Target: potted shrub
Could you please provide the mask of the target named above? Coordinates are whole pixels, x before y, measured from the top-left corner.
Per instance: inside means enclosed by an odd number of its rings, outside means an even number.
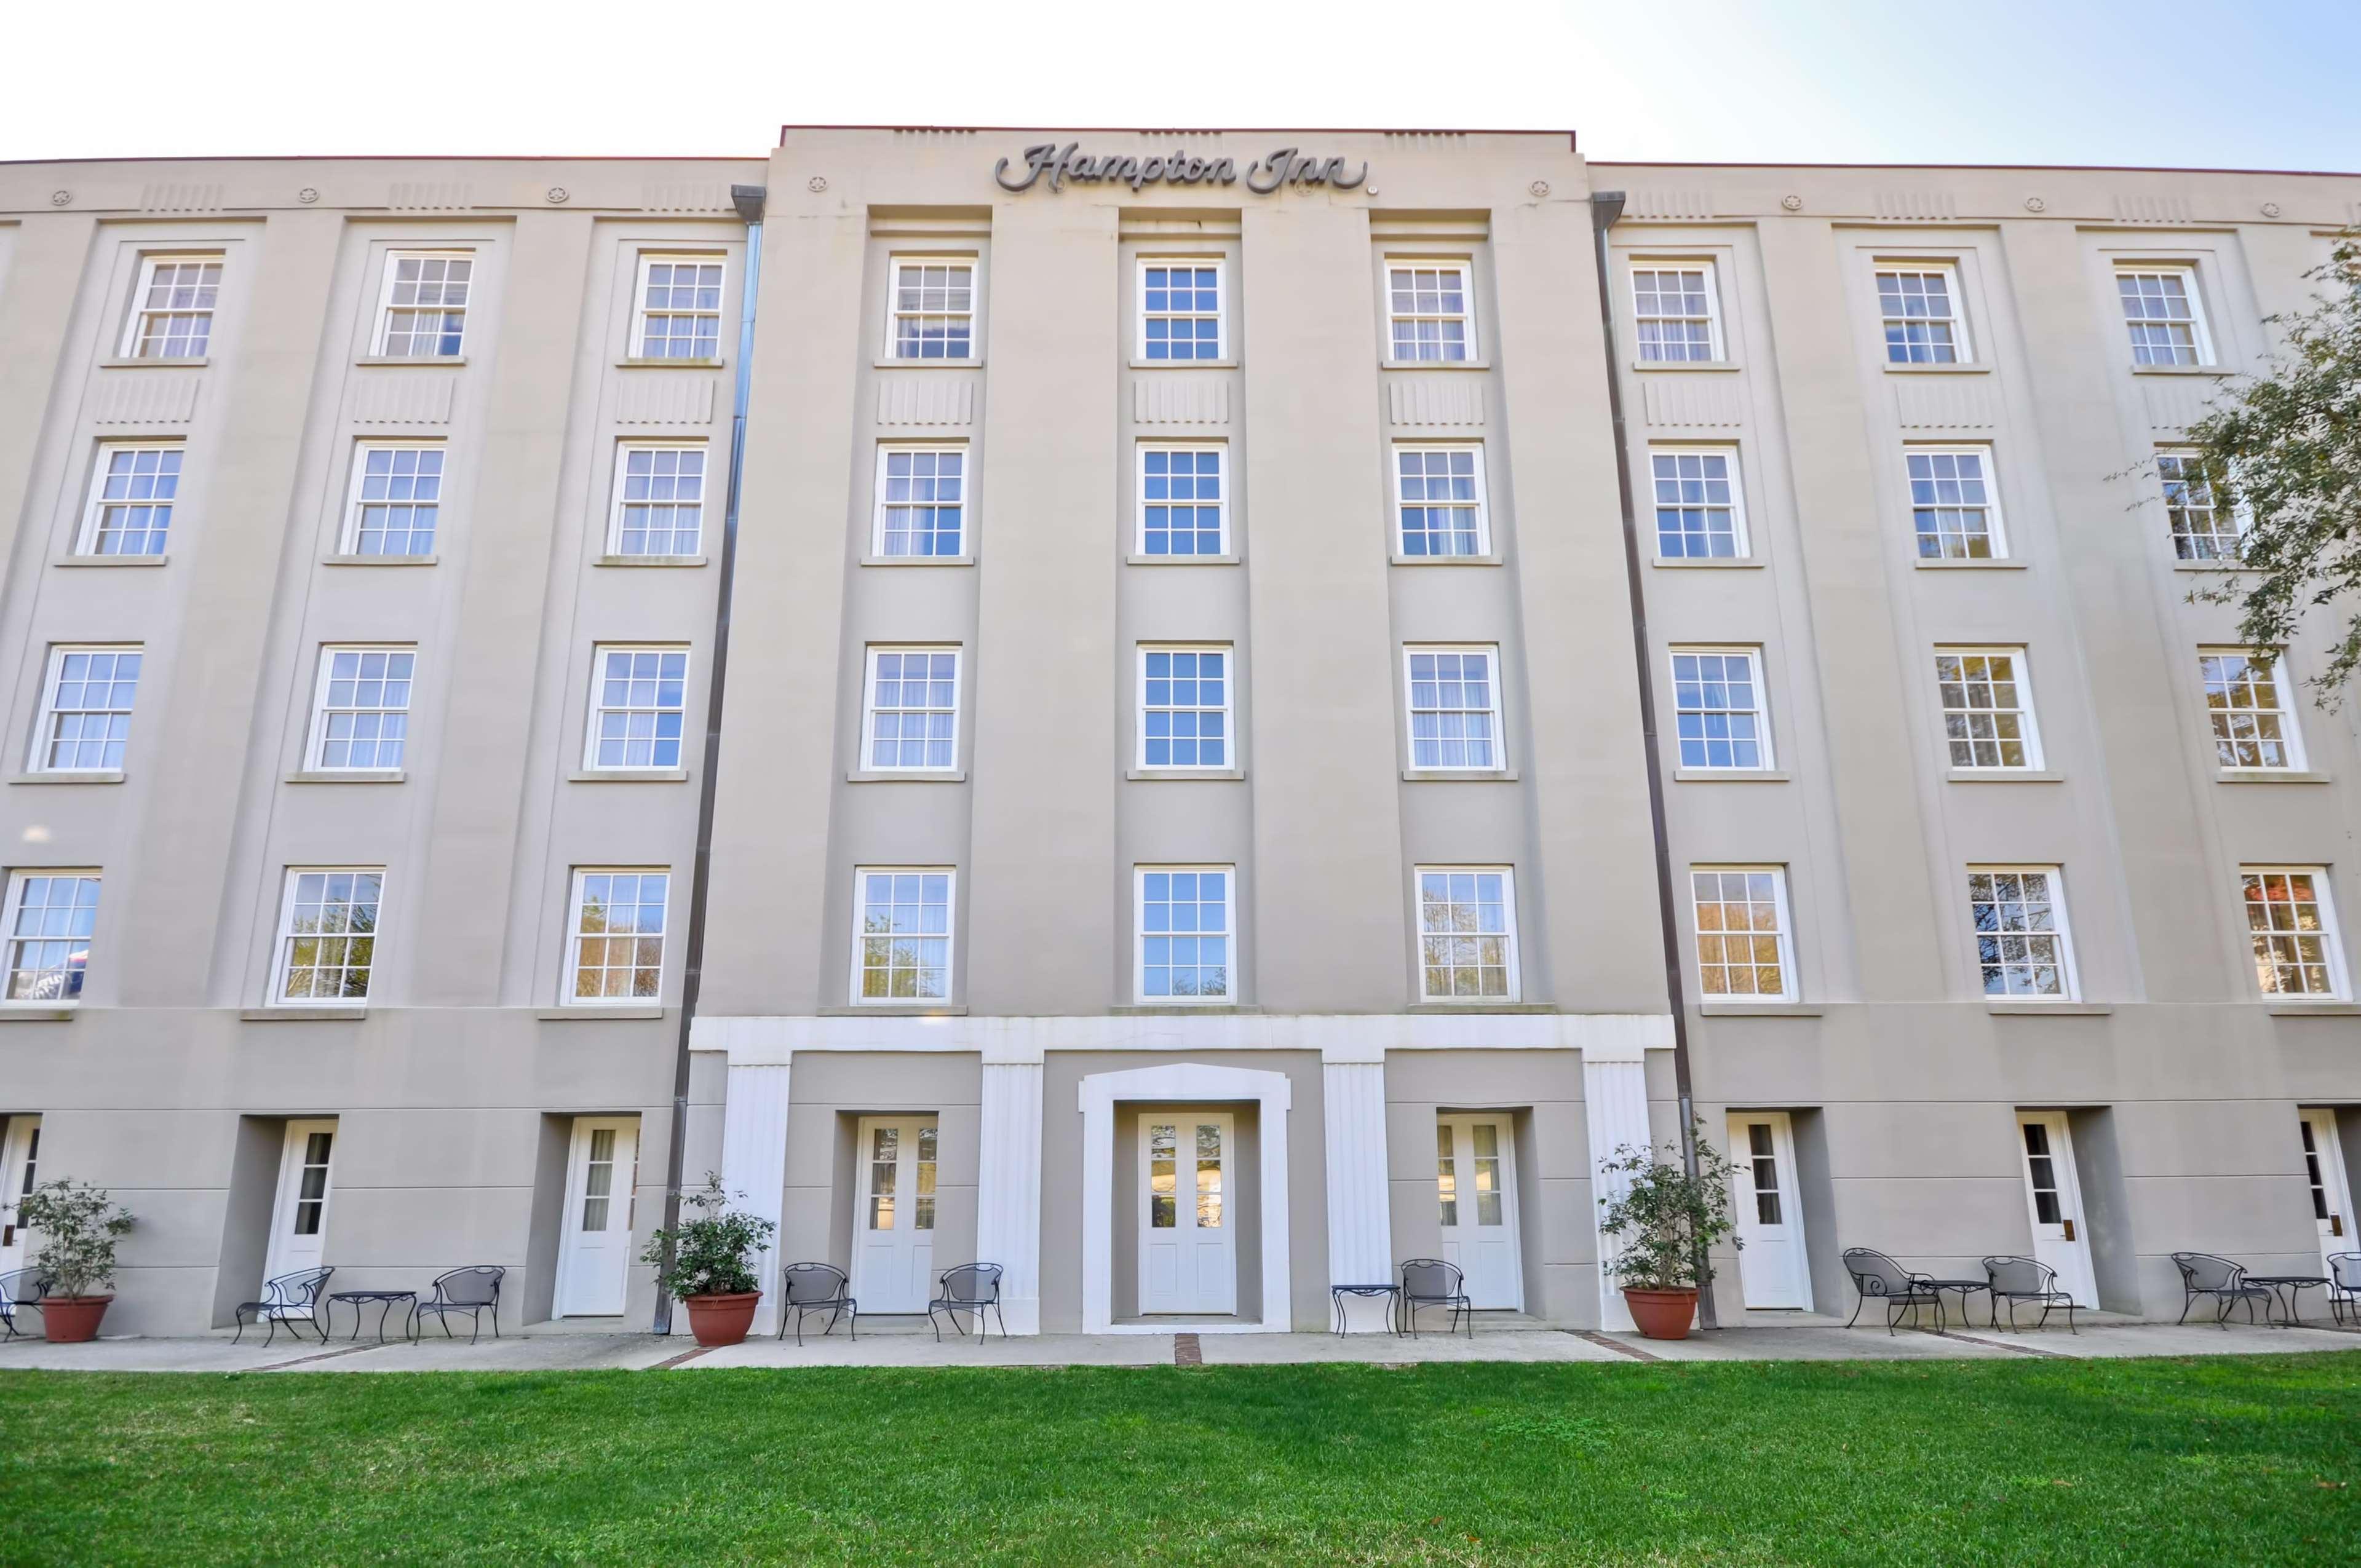
[[[45,1281],[41,1310],[45,1335],[51,1343],[82,1343],[93,1340],[113,1294],[116,1240],[134,1227],[134,1216],[114,1204],[107,1190],[61,1179],[43,1185],[21,1198],[17,1206],[19,1223],[38,1236],[32,1263]]]
[[[1698,1171],[1692,1177],[1680,1158],[1677,1145],[1667,1146],[1668,1160],[1652,1149],[1621,1146],[1600,1167],[1603,1174],[1630,1179],[1620,1193],[1602,1200],[1601,1234],[1617,1238],[1617,1252],[1605,1266],[1620,1283],[1636,1327],[1644,1337],[1675,1340],[1687,1338],[1700,1288],[1709,1286],[1715,1275],[1708,1257],[1708,1249],[1726,1237],[1741,1246],[1729,1204],[1734,1168],[1700,1135],[1697,1139]]]
[[[659,1229],[653,1236],[642,1260],[657,1266],[660,1286],[686,1306],[694,1336],[701,1346],[714,1347],[734,1344],[745,1339],[761,1296],[752,1266],[776,1228],[774,1221],[731,1209],[719,1176],[708,1172],[705,1190],[684,1200],[697,1214],[672,1229]]]

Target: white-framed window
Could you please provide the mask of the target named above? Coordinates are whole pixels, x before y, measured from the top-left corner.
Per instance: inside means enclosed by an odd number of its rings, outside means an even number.
[[[473,253],[465,251],[423,252],[394,251],[386,256],[374,352],[380,356],[401,358],[456,358],[463,353],[466,324],[472,287]]]
[[[899,361],[967,361],[974,356],[975,263],[968,258],[896,258],[892,261],[888,332],[889,357]]]
[[[28,773],[111,772],[122,769],[144,654],[140,644],[102,646],[55,645],[50,648]]]
[[[2267,995],[2335,999],[2345,996],[2346,984],[2341,940],[2324,867],[2251,866],[2240,867],[2243,903],[2259,989]]]
[[[1795,996],[1784,868],[1781,866],[1692,866],[1692,910],[1700,994],[1708,1001],[1756,996],[1792,1001]]]
[[[1390,361],[1397,363],[1465,363],[1475,356],[1477,335],[1469,269],[1465,261],[1396,257],[1387,262]]]
[[[197,358],[207,355],[225,259],[214,255],[144,255],[121,346],[124,358]]]
[[[1398,547],[1400,555],[1411,558],[1481,556],[1489,552],[1482,447],[1477,443],[1432,446],[1398,444],[1393,448],[1399,522]]]
[[[1136,967],[1138,1000],[1144,1003],[1227,1003],[1234,1001],[1235,868],[1230,866],[1142,866],[1136,868]]]
[[[943,772],[956,768],[957,756],[961,652],[955,647],[872,647],[867,652],[862,740],[862,767],[872,771]]]
[[[410,646],[324,646],[321,652],[306,767],[318,772],[396,770],[402,767],[416,651]]]
[[[105,442],[100,443],[75,553],[87,555],[159,555],[165,554],[186,451],[181,442]]]
[[[1639,359],[1643,363],[1718,362],[1725,357],[1714,266],[1709,260],[1634,262],[1631,272]]]
[[[1185,558],[1228,554],[1224,444],[1217,443],[1181,444],[1158,443],[1139,446],[1139,554],[1145,556]]]
[[[873,550],[876,556],[890,558],[959,558],[966,554],[966,449],[962,446],[881,445],[879,449]]]
[[[1750,554],[1742,501],[1738,455],[1734,447],[1651,447],[1648,455],[1660,559],[1741,559]]]
[[[1225,358],[1224,259],[1216,257],[1181,257],[1178,258],[1141,258],[1138,263],[1139,311],[1138,357],[1145,361],[1183,363]]]
[[[594,648],[591,706],[585,768],[599,771],[677,768],[683,765],[683,736],[688,652],[682,647],[600,645]]]
[[[360,556],[420,557],[434,554],[446,452],[441,443],[407,444],[366,442],[356,447],[346,529],[345,554]]]
[[[2247,519],[2218,502],[2211,478],[2195,452],[2159,446],[2155,458],[2177,559],[2187,561],[2235,561],[2241,554]]]
[[[569,940],[566,1000],[569,1003],[655,1001],[661,995],[668,910],[670,872],[661,868],[577,868],[574,874],[568,921]]]
[[[949,868],[862,867],[854,872],[854,928],[851,996],[856,1004],[884,1004],[947,1001],[950,994],[953,955],[953,894],[956,873]]]
[[[1498,646],[1446,647],[1414,645],[1405,647],[1405,692],[1408,713],[1411,769],[1480,772],[1501,770],[1506,764],[1501,729]]]
[[[609,544],[610,555],[633,558],[693,557],[702,550],[702,513],[708,452],[705,442],[686,443],[626,443],[618,447]]]
[[[384,875],[382,867],[291,867],[286,874],[280,922],[274,984],[274,1000],[282,1004],[314,1005],[365,1002],[369,993]]]
[[[1917,554],[1921,559],[2002,559],[2007,556],[1991,450],[1988,446],[1945,447],[1911,446],[1905,453]]]
[[[631,356],[649,359],[719,359],[725,262],[719,255],[675,255],[642,253],[638,260]]]
[[[6,1002],[70,1004],[81,999],[102,887],[98,870],[39,870],[15,871],[8,878],[5,917]]]
[[[2282,656],[2264,651],[2235,648],[2203,648],[2199,652],[2200,673],[2218,766],[2229,770],[2301,770],[2305,763],[2294,706],[2289,702]]]
[[[2117,266],[2114,276],[2119,302],[2128,332],[2134,366],[2200,366],[2213,363],[2213,354],[2194,269],[2187,266]]]
[[[2026,997],[2072,1000],[2078,993],[2061,875],[2057,866],[1971,866],[1968,872],[1969,905],[1982,992],[1988,997]]]
[[[1140,673],[1139,765],[1144,769],[1226,769],[1235,766],[1231,716],[1235,652],[1229,645],[1143,646],[1138,650]]]
[[[1973,357],[1960,301],[1956,269],[1948,264],[1883,264],[1874,274],[1887,363],[1895,364],[1971,364]]]
[[[1938,648],[1934,663],[1950,767],[1963,770],[2038,770],[2043,763],[2025,649],[2021,648]]]
[[[1515,1002],[1521,994],[1513,870],[1503,866],[1421,866],[1416,869],[1421,999],[1426,1001]]]
[[[1669,651],[1675,711],[1678,766],[1686,770],[1761,771],[1773,767],[1771,732],[1765,706],[1759,650],[1741,647],[1675,647]]]

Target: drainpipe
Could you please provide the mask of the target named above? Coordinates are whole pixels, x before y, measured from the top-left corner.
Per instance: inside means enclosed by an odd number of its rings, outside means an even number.
[[[744,277],[736,359],[730,455],[711,654],[711,668],[690,895],[662,1226],[668,1234],[677,1227],[681,1210],[691,1069],[691,1036],[700,993],[732,606],[752,350],[759,291],[766,186],[731,185],[731,203],[746,224]],[[667,1336],[672,1329],[672,1297],[659,1288],[652,1332]],[[668,1240],[662,1250],[662,1271],[670,1273],[675,1249]]]
[[[1699,1172],[1682,967],[1653,684],[1652,653],[1643,589],[1643,572],[1610,291],[1608,233],[1623,211],[1626,197],[1622,192],[1597,192],[1591,196],[1596,262],[1625,559],[1647,774],[1667,997],[1671,1014],[1682,1157],[1686,1174],[1694,1180]],[[1699,1326],[1710,1330],[1719,1326],[1710,1288],[1699,1289]],[[1700,1283],[1705,1279],[1708,1258],[1701,1245],[1693,1262]]]

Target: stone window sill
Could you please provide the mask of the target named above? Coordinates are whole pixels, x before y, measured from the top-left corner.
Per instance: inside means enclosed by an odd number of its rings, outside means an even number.
[[[2215,775],[2217,782],[2227,784],[2316,784],[2332,783],[2331,774],[2313,771],[2257,769],[2218,770]]]
[[[79,1008],[73,1004],[59,1005],[26,1003],[0,1003],[0,1023],[17,1022],[60,1022],[72,1020]]]
[[[1675,768],[1673,774],[1675,781],[1684,783],[1790,783],[1791,776],[1787,772],[1772,770]]]
[[[2361,1003],[2323,1000],[2312,1003],[2274,1003],[2269,1004],[2268,1011],[2271,1015],[2287,1017],[2308,1016],[2323,1016],[2340,1017],[2361,1016]]]
[[[283,782],[292,784],[398,784],[405,781],[406,773],[401,769],[307,770],[290,773]]]
[[[333,1006],[279,1006],[240,1009],[239,1018],[244,1022],[284,1022],[358,1021],[366,1018],[369,1013],[368,1007]]]
[[[638,556],[605,554],[593,559],[593,565],[599,567],[625,567],[685,568],[702,567],[708,565],[708,557],[702,554],[691,555]]]
[[[1207,555],[1156,555],[1130,554],[1126,557],[1126,565],[1148,566],[1235,565],[1241,564],[1242,557],[1235,553]]]
[[[2135,365],[2129,367],[2134,375],[2226,378],[2234,373],[2229,367],[2214,365],[2191,366],[2164,365]]]
[[[664,1017],[667,1010],[662,1004],[606,1005],[584,1003],[536,1009],[535,1017],[540,1020],[561,1021],[656,1020]]]
[[[1260,1014],[1264,1010],[1259,1005],[1220,1003],[1195,1004],[1156,1003],[1115,1004],[1108,1009],[1111,1014],[1128,1016],[1178,1016],[1200,1014],[1233,1015],[1237,1014]]]
[[[726,361],[719,357],[686,358],[654,357],[624,357],[615,361],[617,367],[627,368],[713,370],[723,368]]]
[[[100,368],[129,368],[203,367],[209,364],[208,356],[179,357],[127,357],[116,356],[100,360]]]
[[[1713,361],[1658,361],[1638,360],[1632,362],[1632,370],[1644,373],[1665,372],[1701,372],[1713,373],[1736,372],[1744,368],[1741,363],[1724,359]]]
[[[1391,372],[1457,371],[1488,371],[1492,367],[1488,358],[1475,358],[1455,361],[1429,361],[1416,360],[1401,361],[1381,358],[1379,364],[1381,369]]]
[[[578,770],[567,774],[568,782],[594,784],[622,783],[669,783],[686,782],[690,772],[684,767],[668,769],[639,769]]]
[[[977,565],[974,554],[956,556],[925,556],[890,557],[863,555],[858,564],[865,567],[970,567]]]
[[[1517,769],[1479,770],[1430,769],[1404,768],[1400,776],[1404,782],[1443,782],[1510,783],[1518,782],[1520,775]]]
[[[2243,562],[2215,559],[2208,560],[2176,560],[2172,564],[2174,571],[2184,572],[2212,572],[2218,573],[2237,572],[2246,569]]]
[[[872,1003],[873,1004],[822,1007],[817,1010],[817,1016],[836,1017],[882,1016],[888,1017],[968,1016],[969,1009],[965,1004],[923,1003]]]
[[[1987,1012],[1993,1015],[2050,1015],[2071,1016],[2111,1014],[2113,1008],[2109,1005],[2069,1001],[1986,1000]]]
[[[71,554],[53,559],[51,564],[56,566],[70,567],[161,566],[168,565],[170,554],[149,554],[129,555],[109,554]]]
[[[465,355],[456,356],[363,356],[355,360],[356,365],[367,367],[464,367],[469,362]]]
[[[846,776],[847,782],[857,784],[878,783],[936,783],[955,784],[966,782],[967,774],[964,770],[856,770],[849,772]]]
[[[1436,1000],[1414,1002],[1408,1004],[1407,1011],[1416,1014],[1554,1014],[1561,1011],[1556,1004],[1543,1003],[1525,1003],[1499,999],[1470,998],[1466,1000]]]
[[[1137,782],[1242,781],[1246,775],[1242,768],[1218,769],[1154,769],[1132,768],[1126,771],[1126,780]]]
[[[1413,567],[1440,566],[1501,566],[1505,560],[1498,554],[1450,556],[1409,556],[1397,554],[1389,556],[1389,564],[1396,566]]]
[[[2047,783],[2063,782],[2064,775],[2059,772],[2042,770],[1982,769],[1966,769],[1951,768],[1945,774],[1947,782],[1964,784],[1995,783],[2000,784]]]
[[[981,356],[960,359],[907,359],[881,357],[873,361],[873,368],[882,370],[967,370],[983,368],[983,363]]]
[[[1664,569],[1761,569],[1768,564],[1759,558],[1739,558],[1695,557],[1675,558],[1657,557],[1652,560],[1652,566]]]
[[[1994,367],[1987,363],[1898,363],[1887,361],[1883,367],[1889,374],[1991,374]]]
[[[1935,570],[2026,569],[2030,564],[2025,560],[2016,558],[1917,558],[1913,563],[1917,569]]]
[[[1696,1004],[1700,1014],[1708,1017],[1820,1017],[1822,1009],[1799,1003],[1715,1003],[1700,1002]]]
[[[1225,370],[1237,368],[1240,363],[1235,356],[1215,359],[1175,360],[1153,360],[1136,358],[1128,359],[1128,368],[1135,370],[1174,370],[1212,369]]]
[[[335,566],[432,566],[437,564],[439,556],[431,553],[423,555],[389,555],[337,554],[323,558],[322,565]]]
[[[8,782],[16,784],[120,784],[126,781],[126,773],[120,770],[89,771],[66,771],[26,773],[16,775]]]

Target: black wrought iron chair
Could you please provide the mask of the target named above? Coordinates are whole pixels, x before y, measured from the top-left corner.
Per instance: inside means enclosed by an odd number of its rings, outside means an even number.
[[[1876,1298],[1885,1302],[1889,1334],[1894,1334],[1898,1319],[1907,1311],[1913,1318],[1914,1327],[1918,1327],[1917,1310],[1931,1305],[1936,1312],[1936,1332],[1944,1329],[1944,1315],[1940,1294],[1931,1276],[1905,1269],[1888,1255],[1872,1249],[1856,1248],[1844,1250],[1841,1262],[1853,1281],[1858,1297],[1854,1312],[1845,1327],[1852,1328],[1867,1300]]]
[[[283,1321],[290,1328],[291,1335],[300,1338],[300,1324],[309,1322],[314,1333],[324,1342],[324,1324],[319,1320],[318,1304],[322,1290],[335,1269],[331,1266],[287,1273],[266,1280],[261,1299],[238,1304],[233,1316],[238,1329],[233,1343],[241,1342],[244,1328],[250,1322],[268,1322],[269,1330],[265,1342],[266,1347],[275,1340],[276,1328]]]
[[[777,1337],[785,1337],[791,1311],[798,1346],[802,1344],[802,1321],[807,1315],[828,1312],[829,1320],[822,1337],[831,1333],[840,1315],[849,1318],[851,1336],[857,1342],[857,1301],[849,1295],[849,1279],[845,1272],[823,1262],[799,1262],[781,1268],[782,1311]]]
[[[2019,1301],[2040,1306],[2041,1315],[2033,1328],[2044,1327],[2052,1310],[2064,1307],[2070,1332],[2079,1333],[2073,1316],[2076,1304],[2070,1294],[2056,1288],[2057,1269],[2030,1257],[1996,1255],[1982,1260],[1989,1279],[1988,1291],[1993,1302],[1993,1325],[1996,1329],[2003,1301],[2006,1300],[2011,1331],[2021,1329],[2016,1315]]]
[[[2361,1252],[2348,1252],[2331,1255],[2326,1259],[2331,1272],[2330,1302],[2334,1320],[2341,1326],[2350,1314],[2357,1324],[2361,1324]]]
[[[2241,1299],[2246,1302],[2250,1325],[2255,1321],[2255,1304],[2260,1300],[2268,1310],[2272,1299],[2268,1288],[2246,1283],[2244,1266],[2223,1256],[2190,1252],[2176,1252],[2170,1255],[2184,1282],[2184,1306],[2178,1322],[2185,1322],[2188,1312],[2199,1298],[2212,1297],[2217,1304],[2217,1325],[2226,1329],[2226,1312]]]
[[[928,1314],[938,1342],[941,1336],[936,1312],[943,1312],[961,1334],[968,1332],[958,1318],[961,1311],[976,1316],[978,1341],[986,1335],[986,1310],[1000,1316],[1000,1288],[1003,1266],[993,1263],[972,1263],[944,1271],[939,1277],[938,1296],[928,1303]],[[1008,1337],[1003,1315],[999,1323],[1004,1339]]]
[[[499,1298],[505,1269],[496,1266],[468,1266],[445,1272],[431,1282],[431,1295],[417,1301],[414,1310],[419,1319],[432,1313],[444,1327],[447,1339],[456,1338],[448,1327],[448,1315],[464,1312],[471,1317],[471,1344],[477,1343],[480,1330],[480,1313],[491,1310],[496,1339],[500,1337],[498,1320]]]
[[[0,1275],[0,1328],[5,1328],[5,1339],[24,1337],[16,1321],[19,1309],[38,1310],[49,1281],[38,1269],[27,1267]]]
[[[1458,1266],[1442,1259],[1418,1258],[1401,1264],[1400,1307],[1411,1338],[1417,1337],[1416,1312],[1422,1306],[1447,1308],[1451,1312],[1446,1333],[1455,1333],[1464,1319],[1472,1341],[1472,1302],[1464,1290],[1464,1274]]]

